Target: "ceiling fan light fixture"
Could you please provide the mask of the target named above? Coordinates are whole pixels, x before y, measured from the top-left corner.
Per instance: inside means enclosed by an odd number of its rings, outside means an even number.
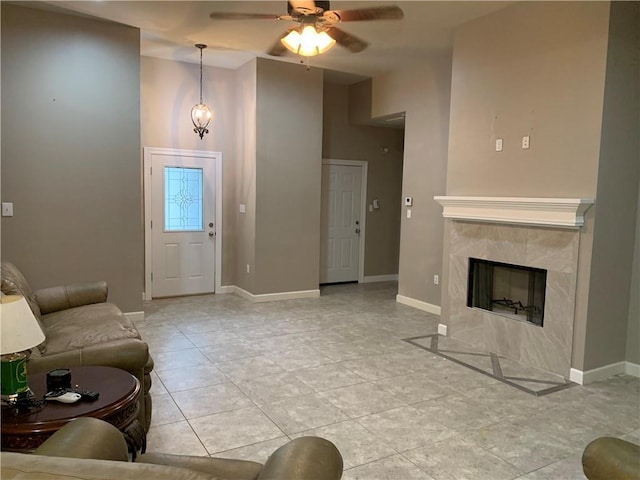
[[[324,53],[330,49],[337,42],[328,35],[326,31],[318,32],[314,25],[307,24],[298,29],[291,30],[281,41],[286,48],[293,53],[308,57]]]

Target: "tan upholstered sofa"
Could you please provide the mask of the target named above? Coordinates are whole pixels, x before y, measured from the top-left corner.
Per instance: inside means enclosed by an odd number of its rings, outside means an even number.
[[[583,453],[582,460],[583,470],[586,477],[590,480],[640,480],[640,446],[636,444],[617,438],[611,437],[600,437],[588,444]]]
[[[157,480],[337,480],[342,477],[343,461],[338,449],[330,441],[317,437],[302,437],[292,440],[275,451],[264,464],[251,461],[154,453],[149,453],[138,456],[134,463],[128,462],[127,447],[120,432],[114,426],[94,418],[79,418],[66,425],[52,436],[32,454],[25,454],[5,452],[0,453],[1,476],[3,480],[47,479],[66,480],[135,480],[151,478]]]
[[[21,295],[25,297],[41,326],[46,338],[44,343],[33,349],[27,366],[29,373],[44,372],[54,369],[85,365],[96,365],[116,367],[130,372],[141,382],[142,392],[140,403],[139,420],[145,430],[149,429],[152,409],[150,392],[151,382],[150,373],[153,368],[153,362],[146,343],[142,341],[139,333],[132,321],[125,317],[118,307],[106,301],[108,292],[107,284],[103,281],[43,289],[34,292],[20,271],[12,263],[2,262],[0,272],[2,293],[9,295]]]

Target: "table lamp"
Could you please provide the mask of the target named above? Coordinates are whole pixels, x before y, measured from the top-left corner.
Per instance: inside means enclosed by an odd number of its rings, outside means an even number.
[[[37,321],[23,296],[17,295],[0,296],[0,361],[1,365],[0,386],[2,401],[8,403],[16,403],[20,398],[28,397],[30,392],[27,382],[27,369],[26,364],[29,350],[43,342],[45,337]]]

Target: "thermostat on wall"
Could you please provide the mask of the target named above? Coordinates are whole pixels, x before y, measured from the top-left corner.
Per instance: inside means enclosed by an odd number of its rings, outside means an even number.
[[[407,206],[412,206],[413,202],[413,198],[408,196],[404,198],[404,205]]]

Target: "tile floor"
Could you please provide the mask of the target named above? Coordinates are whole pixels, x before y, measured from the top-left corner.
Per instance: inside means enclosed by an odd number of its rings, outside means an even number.
[[[578,386],[537,397],[401,340],[437,332],[438,317],[394,302],[398,285],[391,283],[324,286],[320,298],[254,304],[230,294],[200,296],[151,301],[145,305],[146,318],[137,324],[155,359],[152,426],[148,435],[148,450],[178,454],[211,455],[264,461],[272,451],[294,437],[311,434],[324,437],[336,443],[344,458],[346,480],[365,479],[418,480],[583,479],[580,461],[582,451],[589,441],[601,435],[614,435],[640,443],[640,379],[622,375],[584,387]]]

